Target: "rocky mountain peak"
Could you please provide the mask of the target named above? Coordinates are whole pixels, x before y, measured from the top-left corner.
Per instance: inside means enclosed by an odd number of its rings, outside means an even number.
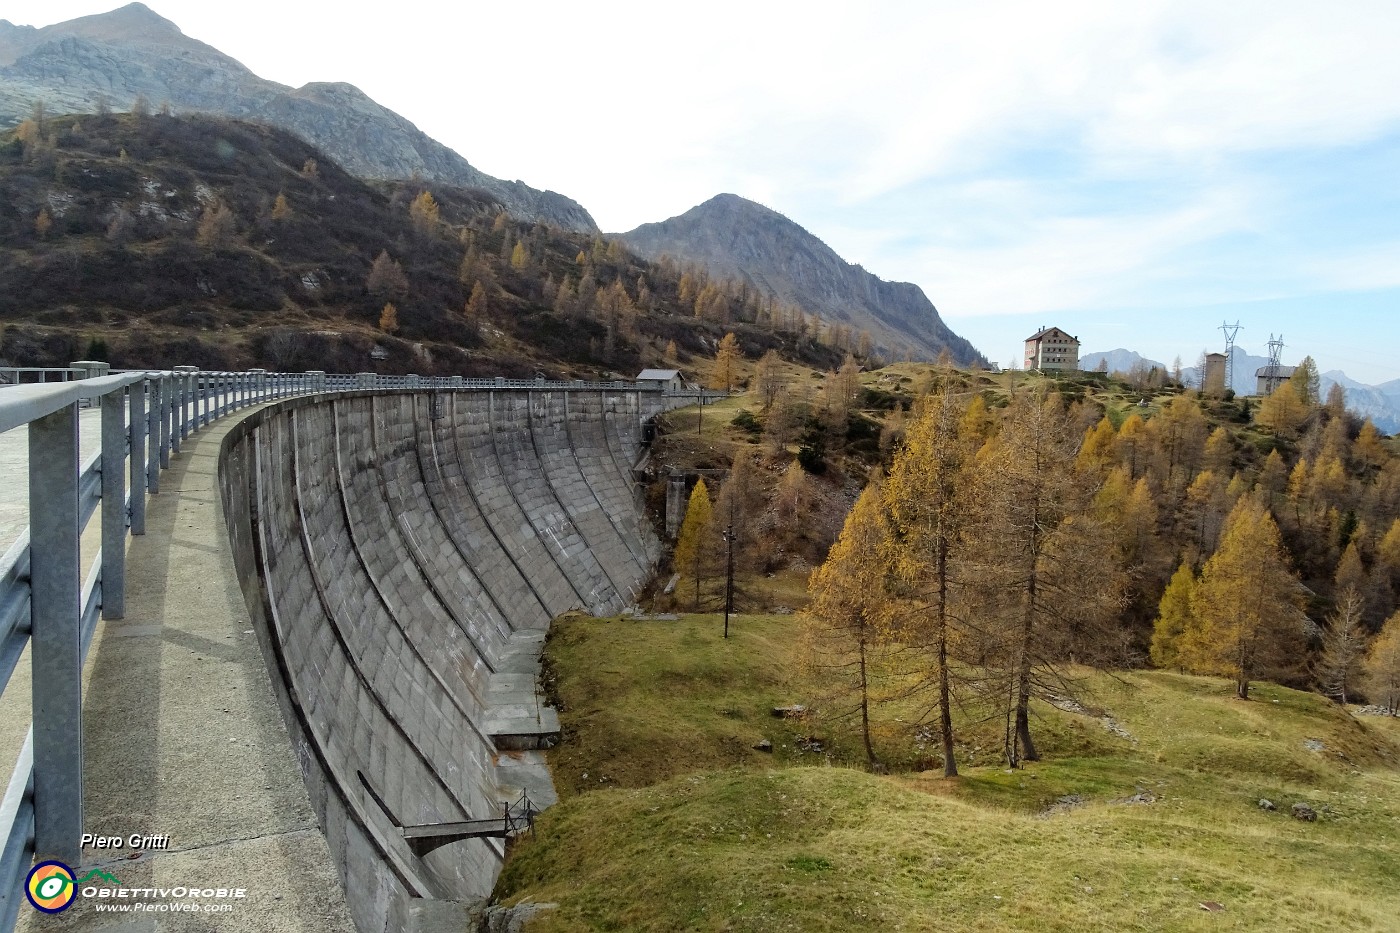
[[[845,260],[813,234],[778,212],[733,193],[722,193],[680,215],[658,223],[646,224],[619,236],[640,255],[655,259],[662,255],[702,265],[714,276],[739,279],[783,302],[793,303],[831,323],[869,331],[875,341],[892,353],[909,352],[912,356],[933,359],[946,347],[960,364],[986,361],[968,342],[948,329],[922,290],[914,284],[886,281]]]

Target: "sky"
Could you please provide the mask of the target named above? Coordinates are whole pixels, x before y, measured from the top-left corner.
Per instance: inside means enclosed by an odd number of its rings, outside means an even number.
[[[1019,359],[1022,339],[1044,324],[1078,335],[1086,352],[1124,347],[1167,363],[1223,348],[1222,322],[1240,322],[1239,347],[1261,356],[1271,335],[1283,335],[1285,364],[1310,354],[1320,366],[1375,385],[1400,375],[1400,2],[1352,0],[1340,5],[1286,0],[1087,2],[711,2],[691,5],[635,2],[433,3],[411,0],[362,8],[248,0],[235,5],[192,0],[146,0],[153,10],[267,78],[296,87],[310,81],[349,81],[491,174],[566,193],[584,205],[607,232],[676,215],[720,192],[735,192],[779,211],[879,277],[921,285],[951,328],[1003,366]],[[0,16],[17,24],[43,25],[114,8],[117,0],[4,0]]]

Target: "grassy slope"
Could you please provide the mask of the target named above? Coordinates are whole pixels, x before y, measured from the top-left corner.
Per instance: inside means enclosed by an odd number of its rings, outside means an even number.
[[[999,733],[995,725],[967,725],[964,776],[955,782],[915,771],[880,778],[849,766],[859,748],[848,724],[819,716],[806,723],[772,719],[770,706],[822,696],[821,685],[794,671],[798,622],[792,617],[740,616],[727,644],[713,615],[666,623],[569,619],[557,625],[548,649],[564,708],[566,739],[551,761],[563,801],[539,820],[536,837],[515,847],[497,891],[502,898],[560,902],[530,930],[1158,930],[1375,930],[1400,928],[1400,724],[1372,718],[1360,723],[1318,696],[1262,685],[1251,703],[1235,702],[1224,682],[1159,673],[1089,679],[1101,704],[1134,739],[1112,735],[1094,718],[1041,707],[1036,725],[1047,761],[1010,774],[994,763]],[[877,727],[881,754],[899,767],[916,763],[924,753],[907,725],[915,710],[896,704]],[[1322,812],[1318,823],[1295,822],[1285,811],[1304,800]],[[824,754],[799,751],[794,740],[810,733],[827,740]],[[1083,805],[1050,813],[1059,797],[1080,794]],[[764,736],[776,744],[772,756],[749,748]],[[1141,788],[1157,798],[1151,803],[1123,803]],[[1279,813],[1259,810],[1260,796],[1279,804]],[[1207,914],[1202,901],[1218,901],[1226,910]],[[1309,751],[1303,739],[1319,740],[1326,751]]]

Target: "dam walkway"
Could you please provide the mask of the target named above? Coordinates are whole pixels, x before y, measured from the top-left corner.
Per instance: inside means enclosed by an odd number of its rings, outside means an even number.
[[[0,563],[0,750],[15,750],[17,764],[0,808],[0,928],[121,929],[360,930],[459,928],[463,912],[431,908],[488,894],[505,851],[498,837],[525,825],[553,794],[540,754],[557,722],[535,693],[538,650],[551,617],[572,607],[614,612],[634,597],[658,551],[637,505],[630,473],[647,416],[686,402],[623,384],[398,379],[186,372],[117,374],[58,386],[0,388],[0,432],[28,426],[29,527]],[[82,897],[70,909],[46,918],[25,903],[25,875],[48,859],[63,862]],[[79,462],[79,401],[100,408],[99,453]],[[16,472],[0,443],[0,471]]]

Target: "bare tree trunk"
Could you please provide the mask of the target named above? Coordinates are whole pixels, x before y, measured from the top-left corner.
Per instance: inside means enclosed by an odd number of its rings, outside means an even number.
[[[940,732],[942,742],[945,777],[957,777],[958,772],[954,756],[953,731],[951,713],[950,680],[948,662],[948,633],[947,610],[948,583],[947,579],[948,545],[945,537],[940,543],[938,566],[938,657]]]
[[[1034,610],[1036,590],[1036,578],[1033,571],[1028,584],[1026,611],[1024,615],[1021,635],[1022,643],[1017,685],[1017,695],[1015,715],[1015,728],[1016,740],[1020,747],[1022,760],[1038,761],[1040,757],[1035,747],[1029,731],[1028,707],[1030,698],[1032,657],[1031,642],[1034,625]]]
[[[859,677],[861,697],[862,736],[869,763],[873,766],[879,763],[874,751],[870,733],[866,641],[863,635],[859,641]]]

